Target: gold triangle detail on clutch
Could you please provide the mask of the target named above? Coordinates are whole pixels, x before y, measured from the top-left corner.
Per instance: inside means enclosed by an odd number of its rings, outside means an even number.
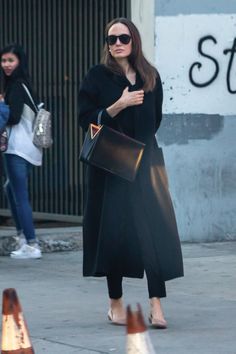
[[[91,139],[95,139],[94,138],[98,133],[100,130],[102,126],[98,126],[94,124],[90,124],[90,131]]]

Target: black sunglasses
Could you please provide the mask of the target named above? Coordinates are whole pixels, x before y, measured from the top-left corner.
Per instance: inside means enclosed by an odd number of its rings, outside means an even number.
[[[106,38],[107,44],[110,45],[114,45],[116,43],[118,38],[119,38],[119,41],[123,44],[127,45],[130,41],[131,40],[131,36],[127,34],[122,34],[117,36],[115,35],[108,35]]]

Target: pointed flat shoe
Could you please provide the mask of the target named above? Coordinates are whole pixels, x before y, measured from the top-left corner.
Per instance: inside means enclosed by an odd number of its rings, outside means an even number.
[[[115,325],[119,325],[123,326],[126,325],[126,318],[124,318],[116,319],[111,308],[110,308],[108,312],[108,319],[111,323]]]
[[[149,318],[149,322],[153,328],[160,329],[166,329],[167,327],[167,322],[164,320],[157,319],[153,318],[152,314],[150,314]]]

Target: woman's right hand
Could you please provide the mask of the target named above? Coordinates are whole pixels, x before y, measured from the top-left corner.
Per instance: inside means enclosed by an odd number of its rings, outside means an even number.
[[[133,91],[130,92],[128,87],[126,87],[123,91],[122,95],[119,100],[122,104],[124,108],[131,106],[137,105],[141,105],[143,102],[144,96],[144,92],[143,90],[139,90]]]
[[[130,106],[140,105],[143,103],[144,95],[144,91],[142,90],[138,90],[129,92],[129,88],[127,86],[123,91],[121,96],[116,102],[106,109],[108,114],[113,118],[121,111]]]
[[[0,102],[4,102],[4,97],[1,93],[0,96]]]

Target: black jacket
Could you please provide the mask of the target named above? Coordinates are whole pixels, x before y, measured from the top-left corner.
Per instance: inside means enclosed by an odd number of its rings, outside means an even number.
[[[33,96],[31,89],[23,80],[18,79],[16,80],[11,80],[13,81],[9,84],[5,94],[5,102],[8,106],[9,104],[10,113],[8,123],[8,125],[14,125],[18,124],[21,118],[23,110],[24,104],[26,104],[36,113],[36,109],[34,105],[28,95],[22,84],[24,83],[24,84],[28,89],[30,92],[35,102],[34,94]]]
[[[155,134],[160,124],[162,116],[162,101],[163,97],[161,81],[158,76],[155,89],[151,92],[145,93],[143,105],[129,107],[120,112],[115,118],[110,118],[105,109],[102,118],[102,124],[106,124],[139,140],[146,144],[144,153],[136,179],[131,183],[94,167],[86,167],[86,187],[83,231],[84,255],[83,272],[85,276],[102,276],[114,273],[129,277],[142,277],[145,269],[150,268],[161,276],[163,281],[184,275],[181,250],[174,211],[168,190],[168,183],[161,149],[157,145]],[[126,77],[114,74],[103,65],[97,65],[89,71],[81,86],[79,94],[79,123],[86,131],[90,122],[97,123],[98,113],[112,104],[121,96],[124,89],[129,85],[129,90],[142,89],[142,81],[137,74],[136,85],[131,85]]]

